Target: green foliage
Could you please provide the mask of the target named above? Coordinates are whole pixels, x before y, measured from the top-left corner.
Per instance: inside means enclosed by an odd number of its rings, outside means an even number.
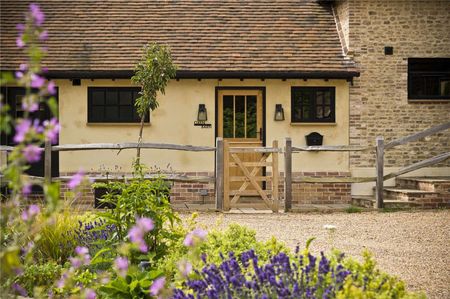
[[[145,271],[143,272],[137,269],[133,269],[124,277],[118,276],[105,285],[99,287],[99,291],[102,296],[106,298],[149,298],[149,289],[152,283],[157,277],[161,276],[162,272],[158,270]]]
[[[116,232],[110,245],[114,245],[118,242],[126,241],[128,232],[135,223],[137,217],[144,217],[151,218],[154,223],[154,228],[146,237],[146,241],[149,246],[149,250],[154,254],[154,259],[158,259],[164,256],[168,251],[167,242],[181,237],[172,230],[175,223],[180,221],[178,215],[173,211],[168,199],[170,189],[163,179],[148,180],[140,178],[127,182],[109,182],[105,184],[95,184],[95,186],[107,188],[107,192],[102,201],[106,203],[112,204],[115,208],[96,213],[106,221],[106,225],[114,225]]]
[[[48,261],[53,261],[61,263],[65,263],[69,257],[73,255],[74,250],[77,245],[74,232],[78,225],[78,220],[82,219],[82,217],[68,210],[53,214],[50,218],[39,217],[37,221],[41,228],[39,235],[35,244],[35,255],[39,260]]]
[[[29,294],[38,293],[47,293],[51,289],[54,282],[56,280],[60,277],[61,272],[63,268],[60,264],[52,261],[47,263],[41,264],[32,264],[24,266],[24,272],[20,275],[15,278],[14,282],[22,286]]]
[[[349,213],[360,213],[362,212],[362,208],[355,206],[352,205],[344,210],[346,211],[344,212]]]
[[[363,251],[363,262],[361,263],[350,258],[348,258],[343,261],[343,265],[354,274],[348,277],[341,292],[337,294],[336,298],[340,299],[349,298],[380,299],[401,298],[426,298],[426,296],[422,294],[409,293],[406,290],[404,282],[395,277],[382,272],[376,267],[376,263],[372,255],[367,251]]]
[[[220,253],[225,255],[229,252],[233,251],[238,257],[242,253],[250,249],[254,249],[262,261],[267,261],[271,255],[276,254],[282,251],[285,252],[289,252],[288,248],[283,244],[279,242],[273,237],[269,240],[265,242],[257,241],[255,231],[244,226],[235,223],[230,225],[225,231],[217,230],[213,230],[209,232],[206,242],[203,243],[201,247],[201,251],[207,254],[207,259],[209,263],[221,263]]]
[[[133,83],[141,86],[140,96],[136,101],[137,112],[142,117],[148,113],[149,109],[153,110],[158,107],[157,94],[159,91],[163,94],[168,83],[171,78],[175,77],[176,71],[175,65],[173,64],[169,48],[165,46],[154,43],[146,45],[143,49],[144,53],[140,61],[135,67],[135,74],[131,79]]]
[[[267,261],[271,255],[281,252],[289,252],[288,248],[273,237],[265,242],[257,241],[255,231],[239,224],[231,224],[226,230],[214,229],[209,231],[206,241],[201,244],[195,251],[196,255],[206,254],[207,263],[221,263],[221,254],[227,256],[228,252],[233,251],[238,257],[242,253],[250,249],[254,249],[262,261]],[[174,277],[177,271],[178,263],[183,260],[191,260],[195,266],[199,267],[203,263],[198,259],[192,261],[191,253],[187,247],[183,245],[184,238],[180,238],[170,244],[170,250],[164,259],[160,260],[158,267],[164,271],[167,277]],[[195,219],[195,215],[188,223],[186,227],[178,227],[178,232],[183,236],[197,226]]]

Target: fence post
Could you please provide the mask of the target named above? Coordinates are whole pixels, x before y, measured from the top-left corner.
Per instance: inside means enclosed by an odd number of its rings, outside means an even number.
[[[376,136],[376,171],[377,175],[376,180],[376,208],[378,209],[383,208],[384,205],[383,200],[383,189],[384,179],[383,181],[384,173],[384,139],[382,136],[378,136],[377,138]]]
[[[292,206],[292,142],[291,138],[287,137],[285,141],[284,165],[284,200],[285,202],[284,207],[284,211],[287,212],[291,210]]]
[[[230,155],[229,150],[229,144],[227,140],[226,139],[223,143],[223,182],[224,186],[223,190],[223,208],[225,211],[229,211],[231,207],[230,204],[230,180],[229,182],[230,177],[229,172],[230,167],[229,158]]]
[[[216,165],[215,174],[215,208],[218,210],[223,210],[223,202],[224,198],[223,194],[224,188],[224,162],[223,149],[224,151],[223,144],[223,139],[220,137],[216,137],[216,160],[215,167]]]
[[[278,156],[278,152],[273,152],[272,155],[272,202],[273,200],[272,208],[273,212],[278,213],[279,209],[279,177]],[[274,140],[272,144],[272,147],[277,150],[278,150],[278,141]]]
[[[52,153],[52,148],[51,141],[47,140],[45,141],[44,156],[44,179],[46,183],[51,183],[52,179]]]

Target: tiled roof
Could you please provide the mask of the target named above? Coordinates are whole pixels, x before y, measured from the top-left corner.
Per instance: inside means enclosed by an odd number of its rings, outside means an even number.
[[[143,45],[149,42],[156,42],[169,45],[175,62],[181,72],[334,72],[349,73],[357,70],[344,58],[330,4],[312,0],[265,0],[249,1],[227,0],[181,0],[177,1],[117,0],[106,1],[96,0],[44,0],[38,2],[46,15],[45,27],[49,30],[48,54],[43,63],[52,71],[130,71],[141,55]],[[16,24],[22,21],[29,1],[11,1],[1,0],[1,70],[16,68],[23,58],[15,46]]]

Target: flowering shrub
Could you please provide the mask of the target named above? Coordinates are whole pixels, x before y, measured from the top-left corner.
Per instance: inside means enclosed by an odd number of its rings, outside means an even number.
[[[111,204],[114,208],[103,211],[97,213],[99,217],[105,220],[104,227],[108,226],[114,230],[113,234],[117,237],[114,242],[131,240],[137,247],[141,253],[146,253],[148,250],[154,254],[154,259],[158,259],[167,254],[169,248],[167,244],[170,240],[183,237],[173,230],[173,224],[180,221],[176,213],[174,213],[168,199],[169,189],[162,179],[152,180],[145,180],[141,177],[127,183],[121,182],[110,182],[106,184],[96,184],[96,186],[102,186],[107,188],[108,192],[103,198],[102,202]],[[152,223],[146,223],[142,222],[142,217],[152,219]]]
[[[403,283],[397,279],[381,273],[374,269],[375,265],[369,254],[365,256],[364,262],[360,264],[353,261],[345,262],[341,254],[329,260],[322,252],[319,258],[308,253],[304,255],[297,252],[295,257],[291,258],[286,254],[281,252],[271,257],[268,263],[262,264],[254,250],[250,250],[241,254],[239,259],[232,251],[228,255],[228,259],[223,258],[220,264],[206,264],[200,271],[195,270],[194,278],[188,279],[182,288],[174,289],[173,299],[195,298],[330,298],[403,298],[407,296],[411,298],[420,298],[421,296],[407,293]]]

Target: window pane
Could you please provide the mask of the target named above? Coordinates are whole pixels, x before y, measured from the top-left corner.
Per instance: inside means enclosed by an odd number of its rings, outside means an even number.
[[[442,79],[440,82],[440,95],[443,96],[450,96],[450,79]]]
[[[131,106],[121,106],[120,109],[120,121],[133,121],[133,110]]]
[[[331,118],[331,107],[327,106],[325,106],[324,109],[324,118]]]
[[[316,104],[321,105],[323,104],[324,100],[324,92],[320,91],[319,90],[316,94]]]
[[[120,91],[120,105],[132,105],[132,91]]]
[[[104,105],[104,90],[93,90],[92,93],[92,104],[95,105]]]
[[[323,107],[321,106],[317,107],[316,108],[316,118],[321,119],[323,118]]]
[[[247,110],[246,115],[247,113],[247,118],[246,127],[247,133],[246,137],[249,138],[257,138],[256,134],[257,130],[256,125],[257,127],[257,97],[255,96],[247,96]]]
[[[245,138],[245,96],[235,96],[235,138]]]
[[[223,99],[223,137],[226,138],[232,138],[234,137],[233,130],[234,126],[233,119],[233,113],[234,109],[233,104],[233,96],[224,96]]]
[[[324,101],[325,105],[331,105],[331,91],[325,91],[324,93],[325,103]]]
[[[115,90],[107,90],[106,93],[106,105],[118,105],[118,92]]]
[[[118,121],[119,117],[119,107],[117,106],[109,106],[105,107],[105,120],[110,121]]]
[[[303,106],[302,109],[302,115],[301,120],[306,121],[311,119],[311,115],[310,108],[309,106]]]
[[[91,120],[94,121],[103,121],[104,119],[104,106],[93,106],[91,109]]]

